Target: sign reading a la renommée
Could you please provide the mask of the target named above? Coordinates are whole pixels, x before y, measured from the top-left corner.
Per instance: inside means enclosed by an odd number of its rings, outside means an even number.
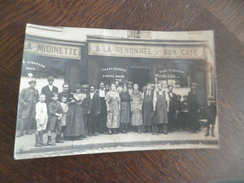
[[[31,41],[27,41],[26,39],[24,46],[24,51],[34,54],[42,56],[47,56],[59,58],[76,59],[80,59],[81,57],[81,48],[77,46],[60,45],[56,44],[42,43]]]
[[[149,45],[133,45],[119,44],[105,43],[93,42],[89,42],[88,45],[88,54],[91,55],[104,56],[125,57],[130,57],[155,58],[176,59],[204,59],[204,47],[202,46],[183,46],[185,47],[179,46],[171,46],[159,45],[155,46]]]

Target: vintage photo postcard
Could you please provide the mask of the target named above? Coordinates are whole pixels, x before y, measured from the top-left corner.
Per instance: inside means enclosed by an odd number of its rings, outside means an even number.
[[[216,70],[214,44],[214,31],[208,31],[169,32],[130,30],[118,30],[62,27],[56,27],[27,24],[25,39],[20,82],[14,156],[15,159],[24,159],[82,154],[150,150],[204,148],[218,148],[219,142],[216,87]]]

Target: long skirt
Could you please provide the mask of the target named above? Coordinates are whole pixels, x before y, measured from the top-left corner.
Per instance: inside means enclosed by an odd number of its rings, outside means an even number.
[[[67,122],[65,132],[65,136],[70,137],[77,137],[85,134],[85,126],[83,117],[83,113],[82,106],[80,105],[75,104],[71,104],[67,113]]]

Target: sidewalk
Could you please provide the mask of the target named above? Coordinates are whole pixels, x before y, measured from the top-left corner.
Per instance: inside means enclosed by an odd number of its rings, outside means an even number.
[[[188,131],[177,131],[173,133],[169,133],[165,135],[161,133],[158,135],[152,135],[152,133],[145,133],[139,134],[135,132],[129,132],[128,134],[124,134],[120,133],[111,135],[105,134],[99,134],[98,136],[94,136],[88,137],[83,140],[68,140],[63,143],[57,143],[56,146],[51,146],[35,147],[35,134],[31,135],[27,135],[20,137],[16,137],[15,146],[15,159],[20,159],[42,157],[59,156],[63,156],[73,154],[79,154],[98,153],[107,152],[130,151],[142,150],[159,149],[175,149],[198,148],[218,148],[218,135],[217,130],[215,132],[215,137],[210,137],[212,136],[205,137],[204,129],[198,133],[192,133]],[[44,142],[47,142],[47,134],[44,134]],[[215,129],[216,129],[218,129],[217,124]]]

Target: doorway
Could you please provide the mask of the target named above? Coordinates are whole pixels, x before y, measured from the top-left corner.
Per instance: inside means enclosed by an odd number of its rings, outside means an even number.
[[[131,81],[134,83],[138,83],[139,87],[139,90],[142,91],[142,87],[145,86],[146,86],[146,84],[150,82],[150,80],[149,69],[147,68],[131,68]]]

